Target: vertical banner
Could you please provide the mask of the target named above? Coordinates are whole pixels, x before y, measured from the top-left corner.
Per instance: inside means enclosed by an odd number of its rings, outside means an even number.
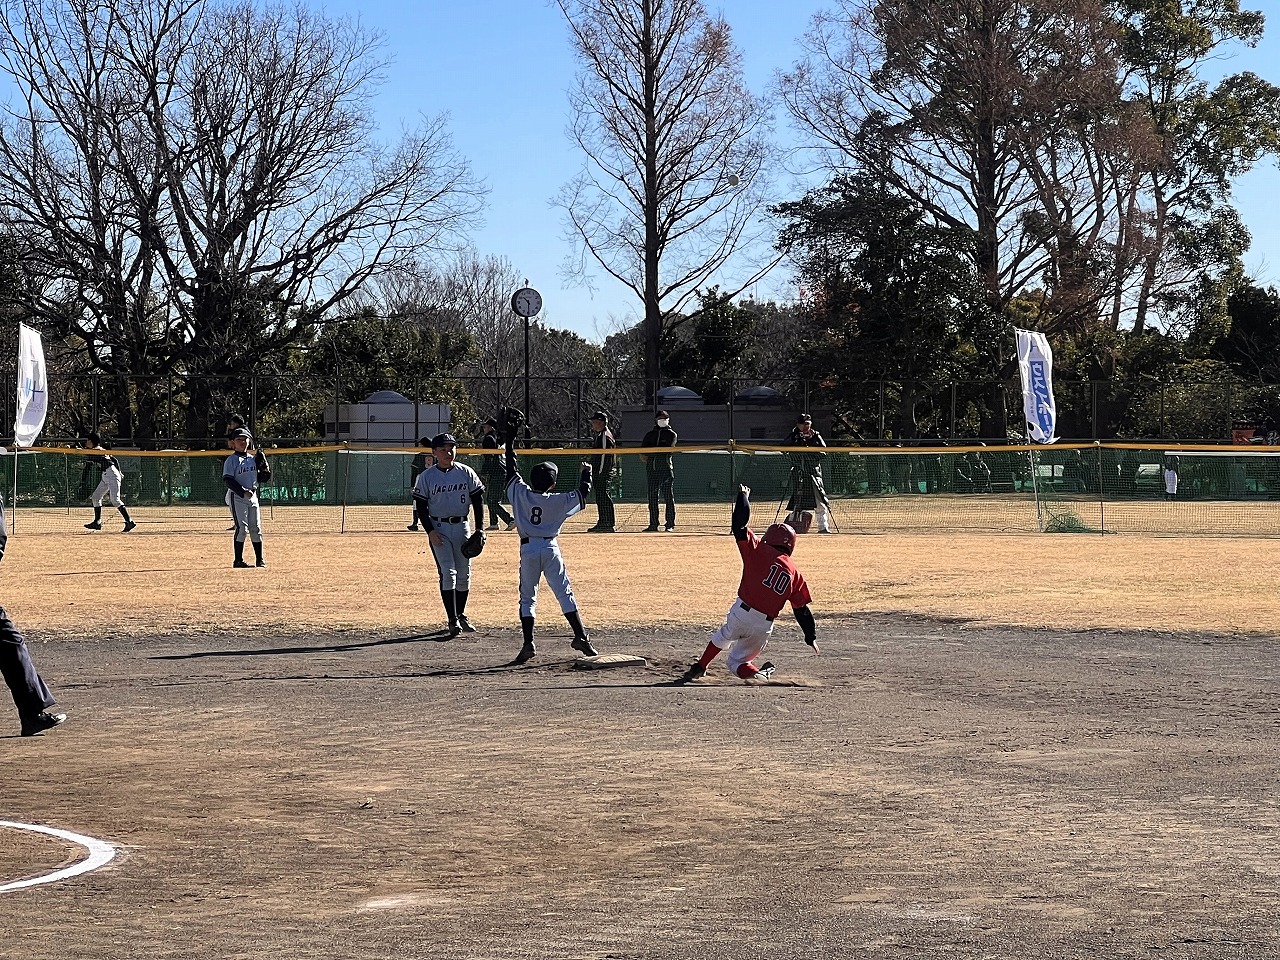
[[[17,373],[17,405],[14,429],[15,446],[28,447],[32,445],[42,429],[47,413],[47,382],[44,356],[40,334],[24,324],[20,324],[20,334]]]
[[[1025,417],[1029,440],[1040,443],[1053,443],[1058,439],[1054,433],[1056,426],[1056,407],[1052,386],[1052,353],[1046,337],[1040,333],[1015,328],[1017,347],[1017,356],[1023,391]]]

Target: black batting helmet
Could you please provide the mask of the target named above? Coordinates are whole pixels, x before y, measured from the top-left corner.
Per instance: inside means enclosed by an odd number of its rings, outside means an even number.
[[[558,468],[555,463],[548,461],[534,465],[531,472],[531,487],[538,492],[546,492],[554,487],[558,478]]]

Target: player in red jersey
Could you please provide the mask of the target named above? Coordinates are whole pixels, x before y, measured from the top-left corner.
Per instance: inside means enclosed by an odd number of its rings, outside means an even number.
[[[796,542],[796,533],[788,524],[774,523],[760,539],[748,528],[750,517],[749,487],[740,485],[731,520],[731,527],[743,561],[743,572],[737,599],[730,608],[724,623],[712,636],[700,659],[683,674],[679,682],[690,682],[704,677],[711,662],[724,648],[729,647],[728,667],[741,679],[769,679],[775,666],[767,662],[757,668],[753,661],[765,648],[771,635],[775,618],[789,601],[804,633],[805,642],[818,653],[815,620],[809,608],[811,597],[808,586],[790,557]]]

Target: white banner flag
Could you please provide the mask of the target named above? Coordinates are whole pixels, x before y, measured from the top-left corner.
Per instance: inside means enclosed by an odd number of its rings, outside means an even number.
[[[32,445],[42,429],[47,414],[47,381],[44,357],[40,333],[24,324],[20,324],[20,334],[17,377],[17,409],[14,430],[15,444],[20,447],[28,447]]]
[[[1055,443],[1056,409],[1052,386],[1052,351],[1045,336],[1037,332],[1015,329],[1017,345],[1017,357],[1023,390],[1025,419],[1029,438],[1033,441],[1041,443]]]

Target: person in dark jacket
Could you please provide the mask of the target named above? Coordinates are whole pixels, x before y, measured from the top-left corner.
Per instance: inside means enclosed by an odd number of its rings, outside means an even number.
[[[674,497],[674,472],[672,455],[650,453],[640,455],[645,464],[649,497],[649,524],[645,532],[658,532],[659,498],[665,503],[665,532],[675,531],[676,513]],[[657,410],[655,416],[655,426],[643,437],[642,446],[647,448],[662,447],[674,447],[678,439],[677,433],[671,428],[669,414],[664,410]]]
[[[419,475],[430,465],[430,455],[425,449],[421,449],[415,455],[410,464],[410,472],[409,489],[412,491]],[[419,448],[430,448],[432,437],[421,437],[417,442]],[[415,531],[419,530],[417,514],[415,505],[413,520],[406,529],[410,531]]]
[[[600,533],[615,533],[615,517],[614,504],[609,493],[609,487],[615,470],[616,458],[614,454],[601,452],[592,458],[592,467],[595,484],[595,498],[598,510],[598,517],[596,525],[590,528],[587,532]],[[603,411],[597,410],[591,417],[591,428],[595,436],[594,448],[601,451],[611,450],[616,447],[616,442],[608,426],[607,414]]]
[[[501,455],[497,452],[502,449],[497,433],[497,418],[488,418],[482,426],[481,446],[486,452],[493,449],[494,453],[486,453],[482,462],[480,473],[485,482],[486,500],[489,518],[488,530],[495,530],[499,529],[499,518],[505,525],[505,530],[511,530],[514,526],[514,517],[502,506],[502,498],[506,481],[505,470]]]

